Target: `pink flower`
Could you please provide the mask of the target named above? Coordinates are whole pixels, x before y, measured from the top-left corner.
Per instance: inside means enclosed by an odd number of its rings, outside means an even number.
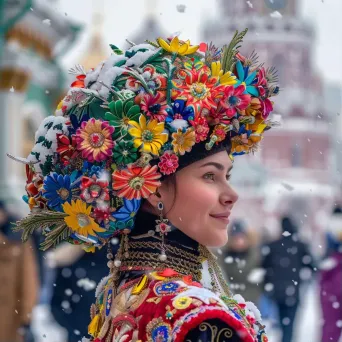
[[[225,86],[224,95],[220,102],[221,106],[225,108],[226,110],[227,116],[230,118],[234,116],[237,112],[238,111],[243,110],[247,108],[251,100],[251,95],[247,94],[244,94],[245,88],[245,86],[241,85],[237,86],[239,87],[234,88],[234,86],[230,86],[226,87]]]
[[[195,133],[196,143],[206,140],[209,132],[209,127],[206,118],[202,117],[198,117],[196,120],[192,121],[193,120],[190,121],[191,125],[195,128]]]
[[[112,155],[113,151],[114,143],[112,139],[112,134],[114,131],[114,127],[110,126],[107,121],[97,120],[92,118],[88,121],[82,122],[81,127],[77,129],[76,135],[77,149],[82,152],[82,158],[87,159],[90,163],[95,161],[100,162],[109,159]]]
[[[141,109],[145,112],[147,116],[159,122],[164,122],[168,114],[166,110],[167,106],[165,99],[165,96],[158,92],[155,97],[149,94],[144,94],[140,104]]]
[[[273,111],[273,105],[272,101],[267,98],[264,100],[260,99],[261,109],[261,115],[264,120],[266,120],[268,117],[271,111]]]
[[[257,82],[255,86],[257,87],[258,91],[260,96],[264,97],[266,92],[265,88],[267,85],[266,72],[264,68],[262,66],[259,71],[257,77]]]
[[[175,172],[177,169],[179,165],[178,158],[175,154],[166,152],[160,157],[160,163],[159,161],[158,166],[159,168],[161,173],[165,175],[169,175]]]

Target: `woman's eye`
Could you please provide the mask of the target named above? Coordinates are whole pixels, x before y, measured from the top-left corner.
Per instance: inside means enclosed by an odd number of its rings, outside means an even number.
[[[229,173],[226,177],[226,179],[228,182],[231,178],[231,175]]]
[[[208,173],[204,175],[204,177],[205,179],[214,180],[214,174],[212,173]]]

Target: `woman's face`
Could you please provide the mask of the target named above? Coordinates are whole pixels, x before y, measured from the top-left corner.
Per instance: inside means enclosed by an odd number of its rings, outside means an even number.
[[[201,244],[210,247],[219,247],[225,245],[228,239],[227,232],[227,228],[231,211],[238,198],[237,194],[232,188],[229,183],[230,174],[232,167],[232,163],[226,151],[222,151],[190,165],[176,173],[176,185],[166,182],[158,189],[161,196],[159,200],[163,202],[165,215],[171,223],[187,235]]]

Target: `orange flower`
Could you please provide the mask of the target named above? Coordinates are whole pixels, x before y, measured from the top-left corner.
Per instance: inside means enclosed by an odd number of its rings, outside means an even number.
[[[147,198],[156,191],[160,184],[159,178],[162,176],[157,171],[157,167],[156,165],[152,167],[148,165],[143,168],[141,167],[136,167],[132,165],[128,165],[127,169],[120,170],[116,170],[112,175],[113,185],[113,189],[118,190],[118,196],[123,197],[129,200],[136,199]]]

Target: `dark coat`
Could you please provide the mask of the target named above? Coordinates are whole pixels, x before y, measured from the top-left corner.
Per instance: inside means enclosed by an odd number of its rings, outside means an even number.
[[[273,289],[268,293],[275,301],[292,305],[299,300],[299,287],[302,281],[300,276],[300,272],[303,268],[308,267],[314,270],[314,264],[313,259],[306,244],[296,239],[296,235],[285,237],[283,236],[279,239],[265,246],[269,248],[269,253],[264,258],[262,262],[262,266],[266,271],[264,282],[266,284],[273,284]]]

